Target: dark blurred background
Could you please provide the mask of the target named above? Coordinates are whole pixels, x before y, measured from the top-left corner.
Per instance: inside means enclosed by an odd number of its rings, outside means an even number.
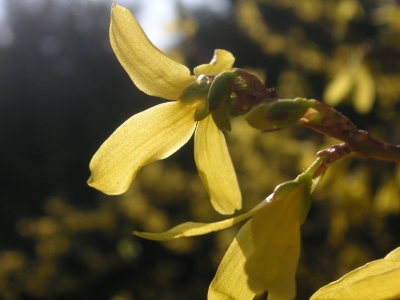
[[[192,141],[165,161],[144,167],[131,189],[122,196],[108,197],[87,186],[89,161],[102,142],[124,121],[132,115],[163,101],[143,94],[134,85],[118,62],[109,45],[108,32],[111,1],[3,0],[1,4],[0,63],[0,299],[111,299],[115,300],[150,299],[205,299],[208,286],[224,253],[235,235],[237,227],[206,236],[160,243],[141,240],[130,235],[133,230],[161,231],[185,221],[209,222],[224,219],[212,210],[194,165]],[[307,97],[325,101],[346,115],[361,129],[367,130],[375,137],[394,144],[400,144],[400,7],[398,1],[370,0],[310,0],[166,1],[127,1],[118,3],[129,8],[148,29],[160,25],[152,20],[165,19],[165,25],[155,42],[173,58],[191,67],[209,62],[216,48],[227,49],[236,56],[235,66],[247,69],[259,75],[269,87],[274,86],[281,98]],[[298,275],[298,299],[306,299],[321,286],[371,260],[380,258],[400,244],[400,170],[396,164],[382,161],[360,159],[353,156],[336,163],[328,172],[313,196],[314,203],[303,229],[303,246]],[[263,134],[249,128],[240,120],[235,120],[233,132],[226,135],[243,194],[245,211],[250,209],[269,194],[278,183],[292,179],[312,162],[316,152],[337,142],[301,128],[291,128],[278,133]],[[162,5],[172,14],[156,8]]]

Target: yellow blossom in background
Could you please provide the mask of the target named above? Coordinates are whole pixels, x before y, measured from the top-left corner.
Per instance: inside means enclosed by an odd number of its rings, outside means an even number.
[[[236,176],[226,144],[224,135],[217,127],[210,115],[198,122],[194,121],[196,109],[204,103],[205,99],[201,98],[185,101],[174,101],[161,104],[133,116],[120,126],[103,144],[93,157],[90,163],[91,176],[88,182],[89,185],[107,194],[113,195],[120,194],[126,191],[140,169],[145,165],[157,160],[163,159],[171,155],[186,143],[195,131],[195,161],[202,180],[210,196],[212,204],[217,211],[224,214],[229,214],[241,208],[241,195]],[[170,59],[151,43],[129,10],[114,3],[111,13],[110,35],[111,45],[118,59],[137,87],[147,94],[169,100],[177,100],[184,90],[202,74],[216,74],[231,69],[234,61],[232,54],[224,50],[216,50],[212,63],[199,66],[194,70],[195,76],[191,75],[188,68]]]
[[[370,262],[361,267],[350,272],[338,280],[327,285],[318,290],[311,298],[311,300],[324,299],[346,299],[350,300],[367,299],[400,299],[400,248],[397,248],[388,254],[385,258]]]
[[[350,95],[352,96],[353,104],[356,111],[361,114],[366,114],[372,109],[375,98],[375,85],[374,80],[367,64],[363,61],[364,53],[358,49],[357,49],[336,73],[325,89],[323,97],[325,103],[331,106],[335,106],[338,104]]]

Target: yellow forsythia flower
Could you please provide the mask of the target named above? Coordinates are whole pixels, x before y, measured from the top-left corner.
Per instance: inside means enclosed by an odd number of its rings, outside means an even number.
[[[226,144],[224,135],[216,126],[210,115],[203,120],[198,122],[193,119],[197,107],[202,99],[187,102],[174,101],[161,104],[133,116],[120,126],[103,144],[93,157],[90,163],[91,176],[87,184],[109,195],[121,194],[127,190],[140,168],[149,163],[168,157],[185,144],[195,131],[195,160],[199,173],[210,196],[212,204],[217,211],[224,214],[229,214],[241,208],[241,195],[236,176]],[[174,61],[169,58],[151,43],[129,10],[114,3],[111,12],[110,37],[112,47],[119,61],[138,88],[147,94],[169,100],[177,100],[186,87],[191,84],[202,74],[216,74],[231,69],[234,61],[232,54],[224,50],[217,50],[211,63],[196,67],[193,76],[187,67]]]
[[[376,92],[374,80],[368,66],[362,62],[364,55],[363,51],[354,51],[353,55],[350,58],[338,71],[336,74],[326,87],[323,95],[324,101],[327,105],[334,106],[338,104],[350,95],[352,96],[354,108],[358,113],[363,114],[369,113],[373,106]]]
[[[191,236],[205,234],[210,232],[224,229],[246,219],[251,218],[241,229],[230,246],[221,263],[214,279],[209,288],[208,300],[251,300],[257,295],[268,292],[268,300],[280,299],[285,300],[295,299],[296,291],[295,275],[300,251],[300,226],[304,221],[310,207],[310,195],[312,184],[311,174],[303,173],[296,180],[279,185],[269,197],[248,213],[222,221],[208,224],[188,222],[175,227],[165,233],[153,233],[135,232],[135,234],[144,238],[155,240],[163,240],[186,236]]]
[[[208,300],[225,300],[232,299],[251,300],[256,296],[268,291],[268,300],[294,300],[296,293],[296,286],[295,277],[300,251],[300,227],[304,220],[310,205],[310,199],[311,177],[304,179],[279,185],[265,207],[259,209],[255,215],[241,229],[227,251],[209,288]]]

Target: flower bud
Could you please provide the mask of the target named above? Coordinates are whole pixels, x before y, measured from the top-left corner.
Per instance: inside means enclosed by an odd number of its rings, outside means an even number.
[[[249,125],[255,128],[260,129],[265,132],[279,130],[284,128],[298,120],[303,116],[310,107],[310,103],[307,99],[299,98],[293,99],[280,99],[262,103],[253,108],[250,112],[246,114],[245,118]]]

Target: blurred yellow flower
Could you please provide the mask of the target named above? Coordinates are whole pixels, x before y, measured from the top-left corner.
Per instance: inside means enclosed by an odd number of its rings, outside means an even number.
[[[372,109],[375,99],[376,93],[374,80],[370,70],[366,63],[363,61],[365,53],[361,50],[357,49],[336,73],[325,89],[323,97],[326,104],[331,106],[335,106],[351,95],[353,100],[353,104],[356,111],[361,114],[366,114]]]
[[[191,99],[191,101],[176,101],[160,104],[133,116],[120,126],[102,145],[93,157],[90,163],[91,176],[88,181],[89,185],[107,194],[113,195],[125,192],[129,187],[140,168],[149,163],[168,157],[185,144],[195,131],[195,161],[202,180],[210,196],[212,204],[217,211],[224,214],[229,214],[241,208],[241,195],[236,176],[226,144],[224,135],[216,126],[210,115],[201,121],[195,122],[195,112],[203,99]],[[232,54],[224,50],[216,50],[213,60],[208,64],[196,67],[194,71],[195,76],[191,75],[188,68],[170,59],[151,43],[129,10],[113,3],[111,14],[110,35],[111,45],[118,59],[133,81],[138,88],[149,95],[164,98],[170,100],[177,100],[186,87],[194,82],[202,74],[215,74],[231,69],[234,61]]]

